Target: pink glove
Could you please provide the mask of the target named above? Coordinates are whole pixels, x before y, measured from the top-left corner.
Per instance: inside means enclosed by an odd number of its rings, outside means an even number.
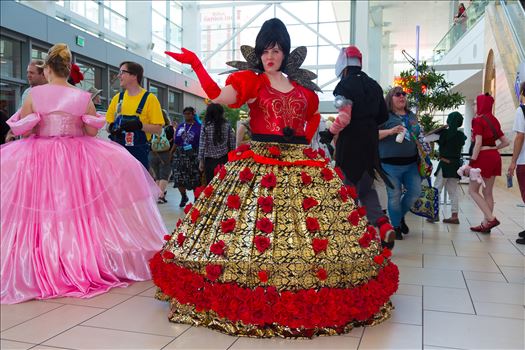
[[[96,115],[91,115],[85,114],[87,115],[82,115],[82,120],[85,124],[89,126],[97,129],[101,129],[106,123],[105,117],[104,116],[97,113]]]
[[[40,116],[36,113],[32,113],[21,119],[20,118],[20,109],[15,114],[8,119],[6,123],[9,125],[14,135],[21,135],[26,133],[34,128],[41,120]]]
[[[200,60],[195,53],[184,48],[181,48],[182,53],[177,53],[165,51],[165,53],[179,62],[182,63],[191,65],[197,76],[202,87],[210,99],[214,99],[220,95],[221,90],[214,80],[210,76],[203,66]]]
[[[351,117],[352,105],[344,105],[339,111],[339,113],[336,119],[330,127],[329,130],[332,134],[336,135],[342,130],[350,123],[351,119]]]

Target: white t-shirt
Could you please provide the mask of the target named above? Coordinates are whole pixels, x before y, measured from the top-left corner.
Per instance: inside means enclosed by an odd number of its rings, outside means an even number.
[[[525,133],[525,118],[521,107],[518,107],[517,109],[515,118],[513,126],[513,131],[523,133]],[[525,165],[525,143],[524,143],[517,159],[517,165]]]

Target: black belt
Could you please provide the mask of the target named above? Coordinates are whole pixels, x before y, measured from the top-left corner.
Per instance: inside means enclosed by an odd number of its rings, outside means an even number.
[[[283,135],[265,134],[252,134],[252,140],[258,142],[273,142],[278,143],[301,144],[308,144],[308,142],[305,136],[290,136],[288,137]]]

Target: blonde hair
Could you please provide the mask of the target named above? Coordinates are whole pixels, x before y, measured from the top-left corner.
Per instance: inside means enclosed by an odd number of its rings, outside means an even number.
[[[44,65],[50,67],[57,76],[65,78],[69,76],[71,68],[72,55],[70,49],[66,44],[62,43],[57,43],[50,48],[48,52]]]

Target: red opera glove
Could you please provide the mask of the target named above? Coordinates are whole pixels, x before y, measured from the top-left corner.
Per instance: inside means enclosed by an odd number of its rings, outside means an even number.
[[[220,95],[221,90],[217,84],[210,76],[195,53],[184,48],[181,48],[182,53],[176,53],[168,51],[165,51],[165,53],[179,62],[185,64],[189,64],[195,72],[197,76],[202,87],[210,99],[214,99]]]

